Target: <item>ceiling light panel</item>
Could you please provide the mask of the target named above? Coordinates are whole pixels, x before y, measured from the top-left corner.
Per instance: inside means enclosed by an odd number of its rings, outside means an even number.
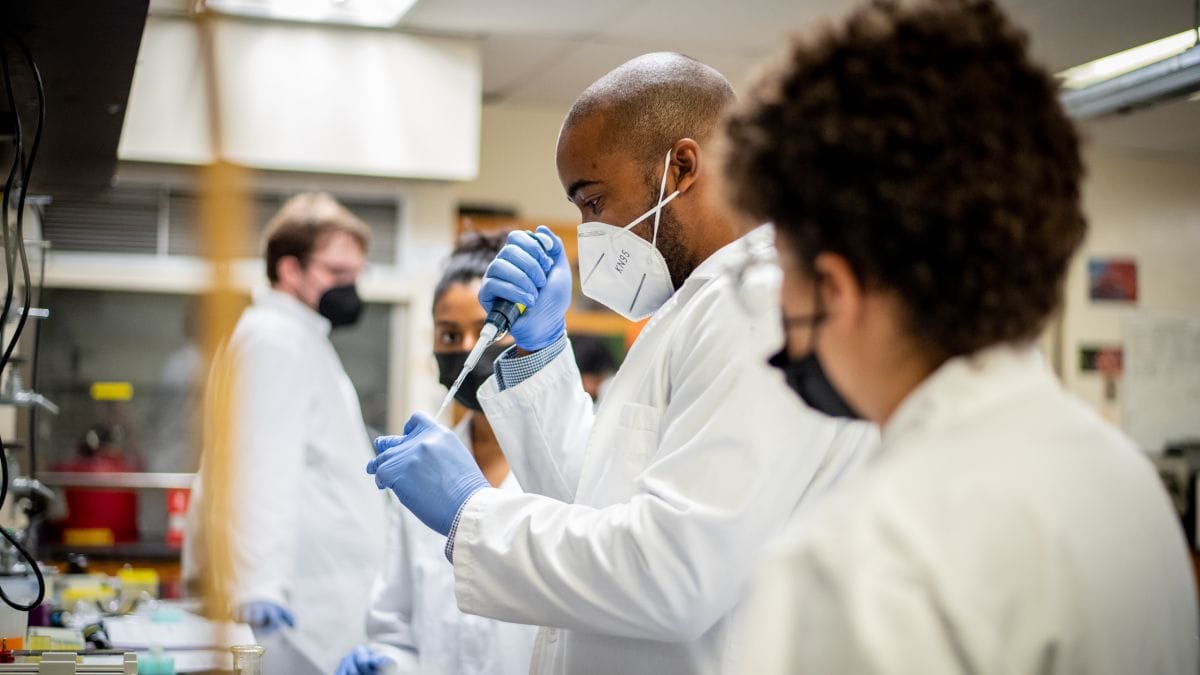
[[[204,0],[204,9],[218,13],[266,19],[374,27],[391,27],[396,25],[417,0]]]

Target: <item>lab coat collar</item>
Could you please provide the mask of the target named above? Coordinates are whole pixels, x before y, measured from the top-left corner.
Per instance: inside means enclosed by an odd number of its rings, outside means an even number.
[[[770,224],[763,224],[717,250],[693,270],[682,286],[654,313],[639,335],[648,335],[654,331],[664,316],[670,315],[676,307],[686,304],[700,289],[713,280],[723,276],[731,277],[733,271],[745,265],[749,257],[771,261],[775,261],[774,242],[774,227]],[[778,312],[778,300],[771,300],[769,304]],[[782,342],[782,326],[780,325],[779,342]]]
[[[332,326],[329,320],[317,313],[292,295],[267,287],[257,287],[252,292],[252,298],[255,306],[272,309],[292,318],[319,334],[326,336],[330,334]]]
[[[884,448],[891,448],[914,435],[940,428],[976,411],[996,405],[1036,387],[1055,383],[1042,355],[1034,344],[993,346],[971,354],[950,359],[919,384],[902,402],[881,430]]]
[[[684,283],[652,316],[638,336],[648,335],[654,332],[665,316],[669,316],[675,308],[684,305],[704,286],[718,277],[731,275],[733,271],[746,264],[747,258],[752,256],[756,258],[775,261],[774,242],[774,227],[770,224],[763,224],[717,250],[693,270]],[[770,304],[778,311],[778,301],[772,300]],[[781,324],[778,342],[782,342]]]
[[[732,270],[744,264],[748,256],[766,260],[774,260],[774,227],[768,223],[757,227],[717,250],[693,270],[685,285],[694,281],[703,282]]]

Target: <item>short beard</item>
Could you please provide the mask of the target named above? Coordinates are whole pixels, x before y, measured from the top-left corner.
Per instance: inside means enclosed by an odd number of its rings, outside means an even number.
[[[673,286],[676,290],[680,289],[686,280],[695,269],[692,253],[685,244],[684,239],[683,227],[674,216],[669,205],[661,210],[657,247],[665,259],[671,278]]]
[[[686,245],[683,225],[673,215],[671,203],[661,208],[656,246],[664,258],[675,290],[680,288],[696,267],[692,253]],[[654,216],[652,215],[634,228],[635,232],[650,242],[654,242]],[[656,204],[655,198],[659,191],[661,175],[648,174],[647,179],[647,186],[650,192],[650,209]]]

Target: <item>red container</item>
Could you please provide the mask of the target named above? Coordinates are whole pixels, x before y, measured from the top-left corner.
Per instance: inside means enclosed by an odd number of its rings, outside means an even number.
[[[62,525],[63,530],[111,530],[114,543],[135,542],[139,540],[138,520],[138,497],[136,491],[128,490],[81,488],[65,488],[65,492],[68,514]],[[127,472],[136,469],[122,457],[99,456],[76,459],[56,466],[56,470],[67,472]]]

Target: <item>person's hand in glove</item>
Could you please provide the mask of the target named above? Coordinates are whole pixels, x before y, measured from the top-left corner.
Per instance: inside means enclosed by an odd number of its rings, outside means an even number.
[[[376,484],[380,489],[389,488],[418,519],[443,536],[447,535],[462,505],[478,490],[490,486],[471,454],[452,431],[438,424],[428,415],[417,411],[407,422],[402,436],[383,436],[375,440],[377,455],[367,466],[367,472],[375,477]]]
[[[537,227],[536,233],[517,231],[509,233],[507,242],[487,269],[481,284],[478,297],[485,311],[490,312],[496,300],[506,300],[526,306],[526,310],[509,329],[517,346],[525,351],[533,352],[553,344],[565,331],[565,315],[572,297],[572,274],[562,241],[545,225]]]
[[[392,663],[391,659],[383,654],[376,652],[365,646],[359,646],[343,658],[337,668],[335,675],[381,675],[385,670],[387,665]]]
[[[258,636],[267,636],[285,626],[295,627],[295,620],[293,614],[287,609],[275,603],[264,601],[255,601],[242,604],[239,608],[238,615],[239,619],[253,628]]]

